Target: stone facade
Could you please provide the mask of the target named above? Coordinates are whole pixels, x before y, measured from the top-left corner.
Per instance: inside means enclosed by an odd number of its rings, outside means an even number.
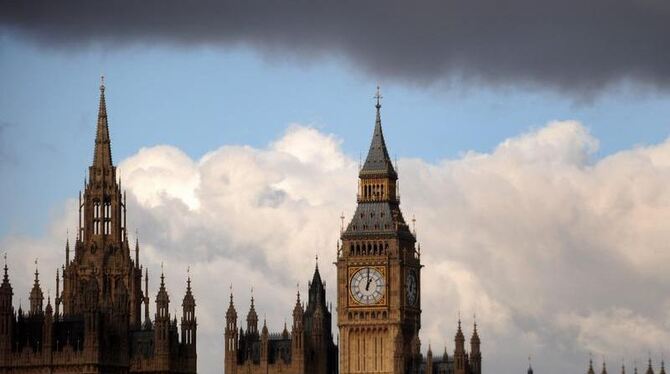
[[[475,326],[469,354],[465,348],[465,341],[459,321],[454,354],[451,359],[446,354],[441,361],[433,360],[430,348],[425,359],[421,353],[419,334],[421,323],[421,249],[416,240],[416,236],[405,220],[399,206],[398,176],[388,152],[382,130],[380,97],[378,93],[376,107],[376,119],[371,144],[366,159],[359,172],[357,208],[349,224],[342,231],[337,254],[337,309],[340,341],[339,372],[345,374],[362,373],[409,374],[428,373],[481,374],[480,340]]]
[[[299,292],[293,311],[292,327],[290,333],[285,325],[282,333],[269,333],[265,320],[260,334],[258,330],[258,318],[253,297],[246,321],[246,331],[241,326],[238,331],[237,314],[231,293],[229,306],[226,315],[224,363],[226,374],[260,374],[275,373],[298,374],[337,374],[337,347],[334,343],[331,330],[332,316],[326,302],[325,284],[322,280],[317,265],[312,280],[309,284],[308,301],[306,308],[301,301]]]
[[[162,274],[160,288],[156,297],[156,313],[152,322],[149,313],[148,274],[139,263],[139,242],[135,243],[133,260],[127,234],[126,217],[126,200],[116,176],[116,168],[112,161],[104,88],[101,84],[99,109],[93,162],[89,169],[89,178],[79,199],[79,226],[72,259],[68,241],[65,250],[65,264],[56,273],[57,288],[53,307],[49,298],[45,307],[37,269],[33,288],[30,294],[30,309],[25,313],[20,306],[15,312],[12,302],[13,293],[6,263],[0,293],[0,373],[197,373],[195,302],[188,278],[187,291],[182,303],[181,336],[178,331],[177,319],[169,314],[169,299]]]

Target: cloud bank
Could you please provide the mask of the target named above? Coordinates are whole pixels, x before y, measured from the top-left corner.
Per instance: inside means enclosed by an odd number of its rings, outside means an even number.
[[[441,353],[444,343],[452,353],[456,319],[461,310],[467,335],[471,334],[472,316],[476,312],[482,338],[485,370],[511,374],[525,370],[527,354],[534,355],[534,368],[545,373],[580,372],[586,368],[589,351],[606,357],[611,368],[619,366],[622,356],[630,366],[634,358],[643,363],[649,351],[658,360],[669,338],[670,276],[667,272],[670,214],[670,140],[652,146],[629,149],[601,159],[593,158],[599,142],[578,122],[555,122],[504,141],[489,153],[470,152],[457,159],[431,163],[418,159],[399,159],[402,206],[406,216],[416,215],[423,260],[423,345]],[[298,282],[303,293],[312,274],[317,253],[329,300],[334,300],[335,258],[341,211],[348,220],[355,207],[357,161],[342,152],[340,139],[305,126],[293,125],[278,139],[264,148],[226,145],[195,161],[173,145],[145,148],[120,163],[118,171],[129,194],[129,226],[139,228],[141,259],[155,277],[150,283],[154,299],[160,262],[164,261],[173,309],[178,311],[185,287],[186,266],[191,266],[199,321],[199,367],[203,373],[221,372],[223,356],[222,338],[228,286],[232,283],[239,315],[246,315],[253,286],[259,313],[267,316],[271,330],[280,330],[284,320],[289,318]],[[7,236],[0,240],[1,247],[8,250],[16,298],[28,299],[34,257],[40,257],[43,287],[54,289],[55,268],[63,262],[65,229],[76,225],[75,204],[69,200],[54,215],[49,234],[42,238]]]
[[[304,63],[318,56],[344,56],[355,67],[377,79],[423,85],[462,80],[484,84],[546,87],[570,94],[591,95],[614,83],[629,81],[667,90],[670,79],[670,4],[661,0],[624,1],[593,0],[589,1],[569,0],[550,2],[527,0],[428,1],[412,2],[399,0],[333,1],[270,1],[204,0],[185,3],[177,0],[119,0],[99,3],[82,0],[67,0],[56,2],[45,0],[23,1],[0,1],[0,27],[6,31],[17,32],[45,46],[75,48],[101,44],[112,48],[120,45],[161,43],[174,46],[213,45],[227,48],[242,45],[257,49],[274,61],[284,56],[299,56]]]

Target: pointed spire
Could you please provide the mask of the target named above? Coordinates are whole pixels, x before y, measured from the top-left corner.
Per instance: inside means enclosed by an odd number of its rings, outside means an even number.
[[[471,344],[474,345],[479,345],[480,343],[480,339],[478,333],[477,327],[476,316],[474,316],[474,328],[473,333],[471,339]]]
[[[466,350],[464,345],[465,339],[464,335],[462,331],[461,324],[460,314],[459,312],[458,327],[457,332],[455,338],[455,352],[462,353]]]
[[[4,259],[4,270],[3,283],[3,287],[5,284],[9,284],[8,272],[7,257],[7,253],[4,253],[3,257]]]
[[[313,276],[312,282],[311,283],[311,287],[319,286],[323,285],[319,270],[318,263],[318,254],[316,255],[315,270]]]
[[[55,314],[59,315],[60,309],[60,304],[61,300],[60,295],[60,283],[59,268],[57,268],[56,277],[56,294],[54,299],[55,303]]]
[[[101,77],[99,110],[97,124],[93,165],[99,167],[112,167],[111,144],[109,133],[106,107],[105,94],[104,76]]]
[[[39,282],[38,259],[35,259],[35,265],[36,267],[34,284],[30,294],[30,313],[34,314],[42,311],[43,299],[43,294]]]
[[[226,313],[226,318],[228,322],[235,320],[235,323],[237,318],[237,314],[235,309],[233,295],[232,285],[231,283],[230,287],[229,306]]]
[[[135,261],[136,263],[136,267],[139,263],[139,250],[140,252],[139,243],[139,237],[137,229],[136,232],[136,236],[135,251],[136,257]]]
[[[66,240],[66,264],[69,264],[70,262],[70,252],[69,235],[69,230],[67,231]]]
[[[53,314],[53,309],[50,300],[50,296],[48,296],[47,304],[45,310],[45,314],[48,316],[52,316]]]
[[[164,279],[164,265],[162,261],[161,263],[161,279],[160,288],[163,289],[165,288]]]
[[[664,364],[664,360],[662,358],[661,363],[661,368],[659,374],[665,374]]]
[[[369,174],[381,174],[397,178],[397,175],[395,171],[386,146],[383,134],[380,113],[381,105],[380,101],[382,97],[379,91],[379,87],[377,87],[377,92],[375,96],[376,102],[376,119],[370,147],[364,164],[360,171],[360,175]]]
[[[651,355],[649,355],[648,364],[648,368],[646,372],[646,374],[654,374],[653,368],[652,366]]]
[[[188,266],[187,269],[187,293],[190,294],[191,294],[191,283],[190,270],[190,266]]]
[[[8,274],[7,257],[8,256],[5,252],[3,256],[4,258],[4,273],[2,283],[0,286],[0,295],[3,295],[11,300],[13,293]],[[11,302],[9,302],[8,307],[11,308]]]
[[[142,301],[144,302],[145,310],[145,316],[144,327],[148,329],[151,327],[151,323],[149,309],[149,296],[148,285],[149,279],[148,268],[146,268],[145,271],[145,286],[144,297]]]
[[[531,363],[531,355],[529,355],[528,358],[528,367],[527,374],[533,374],[533,371]]]
[[[252,287],[252,292],[250,308],[248,313],[247,316],[247,329],[249,333],[257,333],[258,314],[255,310],[255,301],[253,295],[253,289]]]
[[[262,334],[267,337],[268,333],[267,323],[266,322],[266,317],[264,316],[262,331]]]
[[[603,360],[602,366],[602,370],[601,374],[607,374],[606,363],[604,359]]]
[[[186,312],[195,307],[195,301],[194,297],[192,293],[191,284],[190,270],[190,266],[188,266],[187,269],[187,286],[185,296],[184,296],[182,305],[185,311]]]
[[[296,297],[296,303],[293,310],[294,326],[294,328],[296,323],[301,323],[303,317],[304,311],[301,301],[299,288],[299,284],[296,285],[297,290]]]
[[[282,338],[284,339],[288,339],[289,335],[289,332],[288,332],[286,320],[284,320],[284,327],[282,333]]]

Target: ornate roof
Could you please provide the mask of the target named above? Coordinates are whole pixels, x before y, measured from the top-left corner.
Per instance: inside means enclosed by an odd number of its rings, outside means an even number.
[[[113,167],[111,151],[111,143],[109,133],[107,114],[106,110],[104,78],[103,77],[100,87],[100,99],[95,144],[93,166],[102,167]]]
[[[372,138],[369,150],[364,164],[360,171],[360,176],[369,175],[382,175],[389,176],[393,178],[398,178],[388,153],[383,134],[380,115],[381,104],[377,100],[376,109],[376,120]]]

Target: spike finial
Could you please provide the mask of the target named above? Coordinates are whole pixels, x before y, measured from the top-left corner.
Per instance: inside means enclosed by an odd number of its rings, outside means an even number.
[[[191,283],[190,270],[190,266],[191,265],[187,266],[187,291],[190,291],[191,289]]]
[[[376,93],[374,97],[376,100],[376,108],[379,110],[381,107],[381,99],[383,99],[383,97],[380,92],[380,87],[378,84],[376,88]]]
[[[164,264],[165,263],[161,262],[161,287],[165,286],[164,285],[164,277],[165,279],[164,272]]]

